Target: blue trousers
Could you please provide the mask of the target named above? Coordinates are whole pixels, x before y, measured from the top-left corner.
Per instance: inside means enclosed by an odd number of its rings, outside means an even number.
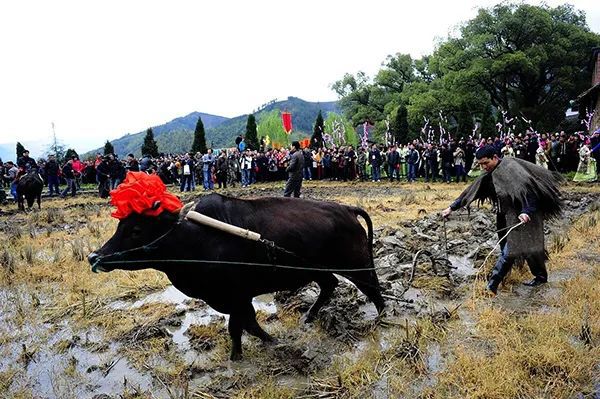
[[[49,195],[57,194],[58,195],[60,194],[59,185],[59,181],[58,176],[49,175],[47,178],[48,180]]]
[[[306,165],[303,169],[304,180],[307,180],[312,179],[312,173],[311,168],[310,166],[306,167]]]
[[[180,190],[181,192],[186,191],[190,191],[191,189],[191,187],[192,175],[181,175],[181,179]]]
[[[242,186],[249,186],[251,182],[250,181],[250,169],[243,169],[241,170]]]
[[[504,240],[501,244],[501,254],[492,270],[490,278],[490,283],[497,286],[511,270],[515,262],[514,258],[509,256],[508,244]],[[545,260],[543,254],[533,255],[527,257],[526,260],[532,274],[538,279],[542,281],[547,281],[547,271],[545,265]]]
[[[76,195],[76,184],[75,179],[73,179],[65,178],[67,185],[67,186],[63,191],[61,194],[62,197],[66,196],[66,195],[70,189],[71,192],[71,195],[74,196]]]
[[[388,175],[390,179],[390,181],[393,181],[394,179],[394,174],[398,182],[400,179],[399,174],[399,170],[397,169],[393,166],[389,166],[388,169]]]
[[[206,190],[212,190],[214,187],[214,182],[212,181],[212,177],[210,171],[211,170],[203,170],[203,188]]]
[[[379,181],[380,179],[380,166],[372,166],[372,180],[375,181]]]
[[[17,184],[16,182],[12,182],[10,186],[10,191],[11,195],[15,201],[16,203],[17,199]]]
[[[416,179],[416,164],[408,164],[408,182],[413,181],[413,183]]]

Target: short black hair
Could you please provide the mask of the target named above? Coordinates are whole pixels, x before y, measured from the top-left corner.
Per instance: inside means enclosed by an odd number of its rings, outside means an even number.
[[[486,145],[476,151],[475,157],[479,160],[483,158],[488,158],[492,159],[493,157],[498,155],[496,148],[490,145]]]
[[[297,149],[300,149],[300,143],[298,141],[294,141],[290,144]]]

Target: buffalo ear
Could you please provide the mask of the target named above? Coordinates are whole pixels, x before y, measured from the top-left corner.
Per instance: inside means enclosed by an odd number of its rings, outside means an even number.
[[[156,201],[153,203],[152,210],[154,210],[158,209],[161,203],[160,201]]]

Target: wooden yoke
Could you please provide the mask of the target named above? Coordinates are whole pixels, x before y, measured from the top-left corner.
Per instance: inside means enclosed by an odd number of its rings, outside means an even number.
[[[189,211],[185,218],[199,224],[205,225],[243,238],[255,241],[260,241],[262,236],[258,233],[229,224],[223,222],[194,211]]]

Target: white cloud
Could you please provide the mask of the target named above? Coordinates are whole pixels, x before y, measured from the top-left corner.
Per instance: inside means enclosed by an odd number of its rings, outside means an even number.
[[[393,2],[381,0],[358,1],[170,1],[25,1],[0,2],[0,53],[4,56],[0,68],[0,142],[44,140],[51,134],[51,122],[55,121],[57,134],[66,144],[81,145],[85,150],[128,133],[134,133],[194,111],[230,116],[246,113],[268,100],[296,96],[313,101],[327,101],[337,98],[328,86],[347,72],[363,71],[373,75],[388,54],[409,52],[416,57],[432,52],[436,38],[444,37],[461,22],[474,17],[477,7],[494,5],[494,0]],[[593,31],[600,31],[600,9],[593,0],[576,0],[573,4],[588,13],[588,23]]]

